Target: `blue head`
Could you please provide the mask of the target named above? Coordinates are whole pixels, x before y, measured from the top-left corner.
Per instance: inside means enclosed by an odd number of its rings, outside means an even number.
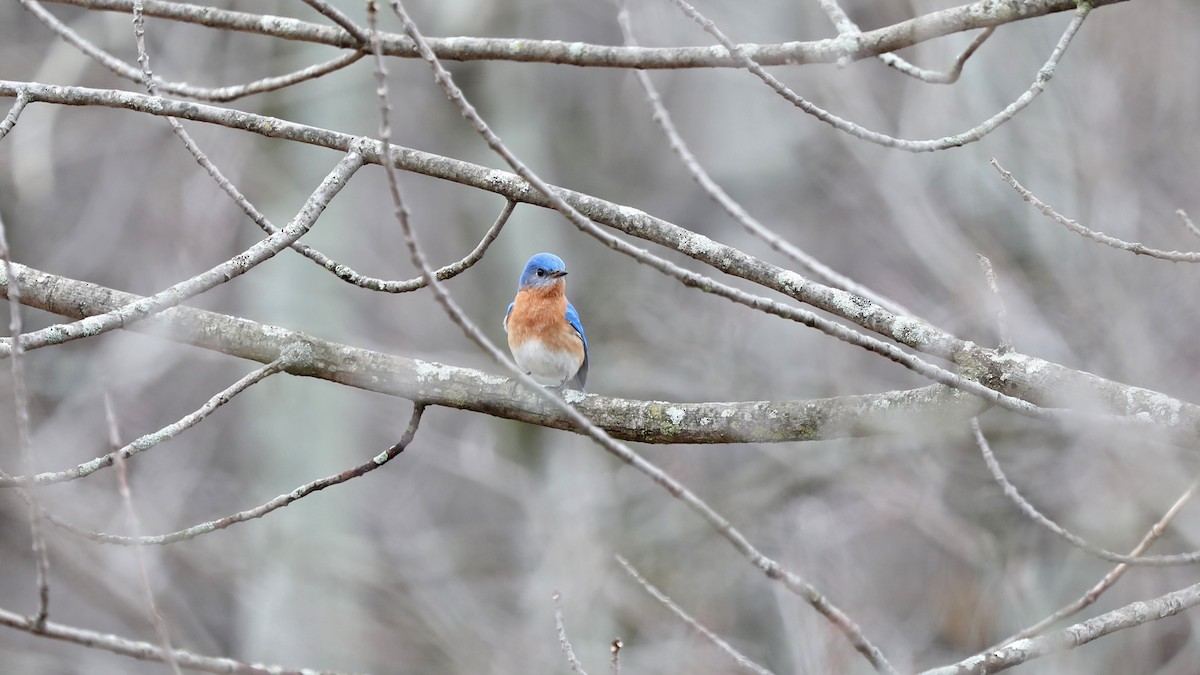
[[[567,274],[565,263],[557,256],[550,253],[539,253],[529,259],[519,279],[518,290],[525,288],[544,288],[556,283],[560,278]]]

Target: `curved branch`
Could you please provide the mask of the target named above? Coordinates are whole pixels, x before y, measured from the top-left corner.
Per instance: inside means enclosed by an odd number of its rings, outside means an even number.
[[[260,363],[273,363],[287,352],[283,371],[296,375],[314,377],[423,403],[472,411],[557,429],[572,430],[570,423],[551,406],[513,380],[478,371],[377,352],[322,340],[299,332],[180,305],[128,327],[133,330]],[[686,403],[624,399],[571,393],[571,402],[586,416],[617,439],[649,443],[721,443],[817,440],[919,431],[948,421],[967,420],[985,407],[978,399],[939,384],[911,390],[813,400]],[[36,270],[14,263],[14,274],[22,291],[22,302],[46,311],[75,318],[122,307],[138,300],[138,296]],[[7,297],[8,279],[0,276],[0,297]],[[309,349],[287,349],[302,344]]]
[[[873,57],[945,35],[1000,25],[1053,13],[1077,10],[1077,0],[980,0],[973,3],[931,13],[871,31],[822,40],[760,45],[741,45],[745,54],[764,66],[852,61]],[[428,38],[431,47],[439,59],[455,61],[498,61],[537,62],[592,67],[659,69],[715,67],[732,68],[743,67],[739,59],[721,47],[638,48],[549,40],[461,37]],[[145,15],[224,29],[352,49],[362,48],[358,40],[344,29],[283,17],[224,10],[208,6],[158,0],[145,1]],[[418,56],[413,42],[403,35],[387,33],[380,35],[382,53],[411,59]],[[134,0],[46,0],[96,10],[131,13]],[[1113,4],[1126,0],[1092,0],[1092,7]]]
[[[1138,242],[1129,242],[1089,228],[1060,214],[1048,204],[1042,201],[1028,189],[1023,186],[1016,178],[993,158],[989,163],[997,170],[1002,178],[1021,198],[1039,211],[1045,216],[1079,235],[1110,247],[1171,262],[1200,263],[1200,252],[1184,251],[1167,251],[1150,247]],[[1195,227],[1184,213],[1184,222],[1191,230]]]

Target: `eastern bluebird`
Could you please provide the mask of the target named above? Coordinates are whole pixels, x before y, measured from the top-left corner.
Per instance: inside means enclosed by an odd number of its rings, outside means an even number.
[[[516,297],[508,307],[504,321],[509,347],[518,366],[537,379],[547,381],[557,388],[568,386],[583,390],[588,370],[588,345],[578,313],[566,297],[564,277],[567,273],[564,262],[551,253],[539,253],[529,259],[519,279]]]

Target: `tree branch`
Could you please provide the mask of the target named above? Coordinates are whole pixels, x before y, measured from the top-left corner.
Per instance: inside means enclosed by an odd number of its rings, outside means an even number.
[[[1139,601],[1072,626],[1040,637],[1019,640],[1000,649],[977,655],[952,665],[925,671],[924,675],[945,675],[992,674],[1040,657],[1069,650],[1110,634],[1178,614],[1200,603],[1200,584],[1196,584],[1147,601]]]
[[[981,0],[973,3],[931,13],[871,31],[822,40],[760,45],[750,44],[740,45],[745,54],[764,66],[854,61],[876,56],[949,34],[1001,25],[1053,13],[1077,10],[1077,0]],[[546,40],[464,37],[429,38],[430,46],[439,59],[454,61],[505,61],[550,63],[589,67],[659,69],[714,67],[739,68],[742,62],[723,48],[706,46],[662,48],[626,47]],[[246,32],[349,49],[364,49],[356,38],[343,29],[284,17],[253,14],[179,2],[145,1],[145,15],[222,29]],[[410,58],[418,57],[413,41],[402,35],[386,33],[380,35],[382,52],[386,55]],[[131,13],[134,0],[46,0],[96,10]],[[1105,6],[1126,0],[1092,0],[1091,6]]]

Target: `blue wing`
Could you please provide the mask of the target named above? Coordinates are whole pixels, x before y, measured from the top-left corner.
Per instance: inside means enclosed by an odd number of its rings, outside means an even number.
[[[510,316],[516,302],[510,302],[506,311],[505,316],[503,320],[503,327],[506,333],[508,332],[507,323],[508,317]],[[585,351],[586,353],[586,346]]]
[[[583,342],[584,352],[584,358],[579,370],[574,378],[582,391],[585,383],[589,365],[587,340],[580,319],[579,314],[570,302],[568,302],[565,317],[578,334]]]

